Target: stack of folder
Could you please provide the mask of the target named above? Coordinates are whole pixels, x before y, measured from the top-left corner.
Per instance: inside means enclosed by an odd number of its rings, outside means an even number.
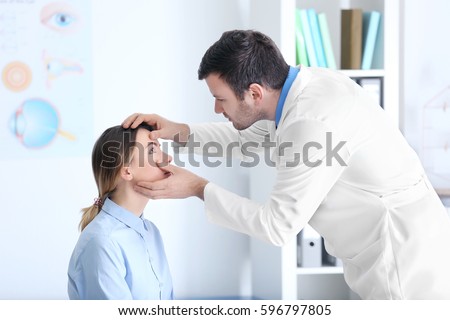
[[[364,12],[360,9],[341,10],[341,69],[361,69],[365,70],[373,68],[374,55],[377,44],[379,41],[379,28],[381,20],[381,13],[376,11]],[[331,40],[329,27],[326,14],[322,12],[318,13],[312,9],[296,9],[296,52],[297,64],[308,66],[315,66],[336,69],[336,62]]]
[[[376,11],[364,12],[360,9],[349,9],[341,11],[341,69],[360,69],[365,70],[372,69],[374,57],[375,48],[377,44],[381,14]]]

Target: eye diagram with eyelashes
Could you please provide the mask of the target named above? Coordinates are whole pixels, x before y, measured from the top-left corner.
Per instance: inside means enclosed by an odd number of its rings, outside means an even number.
[[[75,136],[60,129],[60,118],[58,113],[55,108],[48,102],[42,99],[35,98],[37,99],[29,99],[22,103],[11,116],[9,123],[10,132],[19,140],[21,144],[27,148],[40,148],[45,147],[51,143],[58,134],[70,140],[76,140]]]
[[[77,30],[81,22],[80,16],[74,8],[67,3],[63,2],[53,2],[43,7],[41,11],[40,20],[43,25],[55,31],[62,33],[71,33]]]

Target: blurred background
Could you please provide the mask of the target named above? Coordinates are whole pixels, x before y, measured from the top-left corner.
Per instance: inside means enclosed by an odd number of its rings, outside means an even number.
[[[45,0],[0,1],[0,68],[3,80],[0,86],[0,172],[1,176],[0,251],[0,299],[67,299],[67,268],[69,259],[79,234],[78,229],[81,208],[92,204],[97,195],[95,183],[91,172],[90,157],[94,140],[108,127],[119,124],[131,113],[157,113],[175,121],[190,123],[225,120],[213,112],[213,99],[205,83],[197,80],[197,69],[204,53],[226,30],[255,28],[251,22],[252,9],[258,2],[247,0],[133,0],[123,1],[109,0],[56,2]],[[247,236],[207,223],[201,200],[191,199],[150,201],[144,215],[156,224],[161,231],[171,269],[176,299],[230,299],[254,297],[252,285],[251,241]],[[430,139],[432,145],[423,145],[424,120],[434,123],[450,119],[425,111],[435,97],[450,102],[450,45],[445,39],[450,26],[447,16],[450,6],[446,0],[401,1],[400,34],[400,126],[415,150],[421,154],[425,147],[439,148],[440,160],[424,159],[433,162],[437,172],[436,183],[445,189],[449,181],[439,178],[439,173],[449,174],[450,159],[446,135]],[[184,161],[189,169],[243,196],[250,196],[250,172],[238,165],[209,168],[204,165],[195,168]],[[24,127],[23,117],[34,118],[39,125]],[[278,37],[264,30],[278,42]]]

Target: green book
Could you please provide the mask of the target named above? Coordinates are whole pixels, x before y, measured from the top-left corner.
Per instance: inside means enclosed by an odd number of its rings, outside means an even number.
[[[336,69],[336,63],[330,35],[326,15],[325,13],[319,13],[318,15],[318,19],[320,31],[321,33],[323,46],[325,54],[326,62],[327,66],[332,69]]]
[[[309,66],[308,56],[307,53],[304,35],[303,34],[303,30],[301,22],[300,14],[300,10],[296,8],[296,28],[295,32],[296,40],[296,63],[299,64],[306,66]]]

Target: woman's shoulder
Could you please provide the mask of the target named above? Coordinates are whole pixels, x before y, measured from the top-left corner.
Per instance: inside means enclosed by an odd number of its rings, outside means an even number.
[[[86,226],[86,228],[81,232],[80,236],[79,241],[87,241],[95,243],[99,243],[104,242],[109,239],[113,239],[116,231],[122,227],[118,220],[102,211]]]

